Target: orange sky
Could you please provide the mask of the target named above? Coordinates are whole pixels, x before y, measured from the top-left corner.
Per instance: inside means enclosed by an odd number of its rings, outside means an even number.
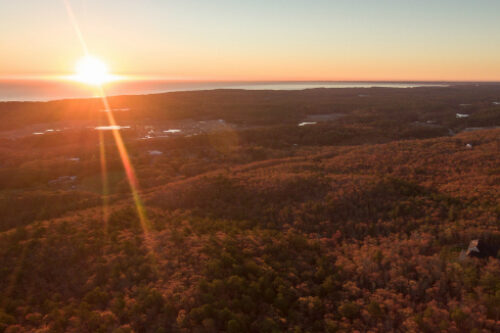
[[[500,1],[480,0],[476,1],[448,0],[438,1],[380,0],[352,1],[258,0],[243,2],[224,0],[201,1],[187,0],[180,2],[147,0],[143,1],[121,0],[68,0],[90,52],[107,63],[115,74],[171,79],[232,80],[419,80],[452,81],[500,81]],[[0,77],[18,77],[72,74],[77,61],[85,54],[62,1],[23,0],[0,3]]]

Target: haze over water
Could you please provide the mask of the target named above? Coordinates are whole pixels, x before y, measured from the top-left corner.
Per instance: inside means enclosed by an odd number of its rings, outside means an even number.
[[[340,81],[322,82],[242,82],[178,81],[128,81],[111,82],[104,87],[108,95],[148,94],[179,91],[187,91],[221,89],[271,90],[298,90],[316,88],[369,88],[374,87],[397,88],[411,88],[423,86],[446,86],[446,84],[434,83],[406,82],[344,82]],[[74,82],[52,80],[2,80],[0,84],[0,101],[45,101],[61,99],[97,97],[94,88]]]

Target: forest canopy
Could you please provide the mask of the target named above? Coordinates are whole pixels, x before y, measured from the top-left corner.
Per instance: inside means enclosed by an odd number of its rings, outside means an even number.
[[[500,264],[498,252],[477,259],[463,255],[471,240],[478,239],[494,248],[500,244],[500,128],[500,110],[494,103],[500,96],[498,85],[470,86],[464,85],[441,88],[387,89],[319,89],[291,92],[210,91],[110,98],[113,107],[133,110],[116,116],[120,123],[131,127],[120,131],[137,179],[137,192],[134,198],[112,132],[94,130],[102,118],[97,100],[78,100],[43,103],[0,103],[0,185],[0,332],[491,332],[500,331]],[[32,134],[42,122],[73,124],[71,129]],[[158,128],[179,130],[158,135]],[[468,113],[469,118],[458,119],[455,113]]]

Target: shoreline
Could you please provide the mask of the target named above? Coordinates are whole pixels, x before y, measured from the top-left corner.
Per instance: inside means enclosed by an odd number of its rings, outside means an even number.
[[[441,88],[462,85],[493,85],[500,84],[500,82],[453,82],[409,81],[223,81],[123,81],[110,84],[104,87],[109,97],[150,95],[177,92],[210,91],[215,90],[252,90],[281,91],[317,89],[359,89],[382,88],[404,89],[413,88],[428,88],[432,87]],[[53,101],[98,98],[95,88],[61,81],[31,80],[0,80],[0,103],[11,102],[49,102]]]

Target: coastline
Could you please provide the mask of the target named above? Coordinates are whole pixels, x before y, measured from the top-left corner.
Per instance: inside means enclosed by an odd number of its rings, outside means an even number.
[[[174,92],[225,89],[264,90],[298,90],[322,88],[404,88],[429,87],[445,87],[458,84],[472,84],[463,82],[452,82],[372,81],[163,81],[159,80],[147,81],[136,80],[138,81],[119,81],[108,84],[104,87],[109,96],[132,95],[142,95]],[[99,97],[94,88],[75,83],[55,80],[0,80],[0,102],[44,102],[56,100],[90,98]]]

